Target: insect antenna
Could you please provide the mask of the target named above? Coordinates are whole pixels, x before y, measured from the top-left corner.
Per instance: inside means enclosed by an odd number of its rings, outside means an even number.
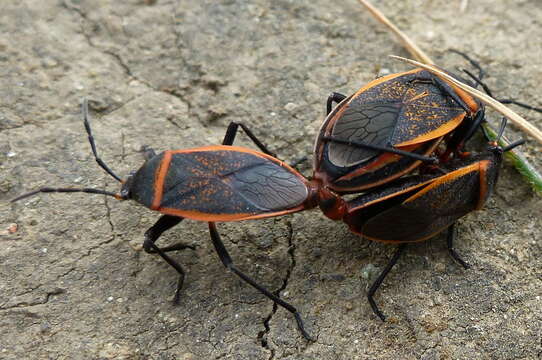
[[[101,159],[102,158],[98,157],[94,139],[91,131],[90,124],[88,118],[88,102],[86,98],[82,101],[82,107],[83,119],[85,128],[88,135],[88,139],[91,146],[92,151],[96,161],[101,168],[105,170],[105,171],[119,182],[122,182],[121,178],[114,173]]]
[[[103,190],[91,188],[56,188],[44,187],[39,189],[23,194],[11,200],[12,203],[34,195],[41,193],[61,192],[66,193],[82,192],[86,193],[108,195],[120,200],[123,198],[118,194],[114,193]]]
[[[103,190],[91,188],[58,188],[45,187],[23,194],[11,200],[10,202],[15,202],[40,193],[49,193],[53,192],[66,193],[81,192],[95,194],[100,194],[114,197],[120,200],[124,199],[121,195],[111,192]],[[122,183],[121,178],[114,173],[101,159],[97,154],[95,143],[90,126],[88,118],[88,103],[87,99],[83,99],[82,106],[83,121],[88,137],[94,157],[99,166],[103,169],[110,175],[118,181]]]
[[[516,141],[503,148],[503,152],[506,152],[511,150],[518,146],[523,145],[525,143],[525,139],[520,139]]]
[[[505,117],[504,116],[499,127],[498,133],[495,139],[495,143],[497,143],[502,139],[504,131],[506,127],[507,122],[507,118]],[[512,150],[512,149],[525,143],[525,139],[520,139],[518,140],[513,142],[502,148],[502,151],[505,152]]]
[[[505,117],[503,117],[501,123],[499,127],[498,133],[496,137],[495,141],[500,141],[502,137],[507,124],[507,118]]]

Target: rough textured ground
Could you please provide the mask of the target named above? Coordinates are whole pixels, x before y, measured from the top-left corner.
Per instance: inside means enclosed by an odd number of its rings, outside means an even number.
[[[399,359],[533,359],[541,356],[542,291],[541,232],[541,202],[510,166],[505,164],[497,191],[484,209],[460,222],[457,249],[473,267],[465,272],[447,256],[443,236],[409,248],[375,298],[390,320],[384,324],[374,316],[366,300],[367,269],[384,267],[394,250],[389,246],[369,242],[352,235],[343,224],[332,222],[316,211],[268,220],[219,225],[222,235],[238,265],[299,308],[317,342],[309,343],[300,336],[292,316],[225,271],[211,248],[205,224],[187,221],[165,235],[161,245],[183,240],[199,247],[174,255],[189,271],[180,307],[170,304],[178,275],[165,262],[140,250],[143,233],[159,216],[134,204],[85,195],[42,195],[12,205],[6,201],[23,192],[43,185],[118,186],[93,161],[81,122],[80,100],[88,96],[99,152],[115,171],[124,175],[142,164],[141,145],[151,145],[160,150],[220,143],[229,120],[244,121],[287,161],[312,152],[313,137],[323,117],[325,100],[332,89],[350,94],[379,74],[404,70],[406,66],[385,57],[389,54],[407,55],[356,1],[291,0],[265,1],[199,1],[25,0],[0,2],[0,106],[0,359]],[[458,56],[445,52],[450,46],[473,54],[489,72],[488,83],[499,96],[510,96],[541,107],[542,79],[542,7],[539,0],[471,0],[465,12],[459,12],[459,1],[382,1],[374,2],[446,69],[465,64]],[[530,142],[523,148],[541,168],[540,146]],[[522,113],[542,127],[541,115],[531,112]],[[252,146],[242,135],[239,144]]]

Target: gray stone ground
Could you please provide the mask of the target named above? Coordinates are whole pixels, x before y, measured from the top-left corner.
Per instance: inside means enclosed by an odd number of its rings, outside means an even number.
[[[352,236],[344,225],[328,220],[316,210],[280,218],[219,225],[225,241],[238,265],[299,308],[317,341],[310,344],[300,336],[292,316],[225,271],[210,245],[205,224],[187,221],[165,235],[161,245],[182,240],[199,246],[174,255],[189,271],[180,307],[170,304],[178,275],[164,261],[141,251],[142,234],[159,216],[142,207],[97,196],[73,195],[40,195],[13,205],[6,202],[18,194],[43,185],[75,185],[115,189],[117,185],[93,161],[81,121],[79,102],[86,95],[91,101],[92,122],[100,154],[119,174],[126,174],[142,164],[141,145],[151,145],[158,150],[185,148],[219,143],[230,120],[245,122],[288,162],[310,152],[329,91],[336,90],[350,94],[382,72],[408,69],[385,55],[406,53],[356,1],[184,1],[29,0],[0,2],[0,217],[0,359],[428,359],[534,359],[541,356],[542,282],[540,201],[510,166],[505,164],[497,191],[483,210],[466,217],[460,224],[457,248],[474,267],[465,272],[447,256],[443,236],[410,247],[375,297],[390,321],[383,323],[374,316],[366,300],[367,277],[386,264],[395,249]],[[542,79],[542,7],[539,0],[471,0],[465,12],[459,12],[460,1],[382,1],[374,2],[446,69],[465,64],[458,56],[444,52],[453,47],[473,54],[489,72],[488,83],[499,96],[510,96],[541,107]],[[531,141],[523,148],[540,170],[540,146]],[[521,111],[524,115],[542,127],[541,114]],[[12,224],[19,226],[14,234],[7,231]],[[243,136],[238,144],[252,146]],[[509,128],[511,138],[520,134]]]

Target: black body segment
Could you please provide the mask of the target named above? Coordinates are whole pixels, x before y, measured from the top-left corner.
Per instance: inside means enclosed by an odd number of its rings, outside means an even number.
[[[473,171],[452,180],[445,185],[429,185],[423,189],[424,194],[413,199],[418,193],[400,204],[373,217],[365,223],[361,232],[371,239],[380,239],[392,242],[410,242],[424,240],[435,235],[452,224],[458,219],[475,209],[479,199],[479,172]]]
[[[416,159],[352,145],[328,141],[329,137],[372,145],[392,147],[421,155],[431,154],[443,137],[461,125],[470,114],[466,110],[474,110],[478,104],[466,103],[450,87],[446,88],[427,71],[418,69],[407,72],[385,76],[366,85],[353,95],[343,100],[326,118],[315,143],[315,177],[322,179],[334,190],[341,193],[358,191],[374,187],[390,181],[413,169],[421,163]]]
[[[386,146],[390,141],[390,136],[395,128],[400,110],[400,103],[374,103],[360,104],[356,107],[352,103],[346,107],[341,117],[336,123],[331,132],[332,136],[352,141],[357,141],[372,144]],[[327,155],[330,162],[337,167],[349,167],[366,161],[379,154],[374,150],[354,147],[344,144],[330,142],[328,146],[328,150]]]
[[[337,167],[328,162],[327,167],[326,174],[333,176],[331,188],[341,193],[356,192],[378,185],[386,183],[400,176],[411,168],[413,168],[421,162],[411,158],[393,154],[383,154],[363,164],[346,167]],[[419,147],[411,152],[419,155],[427,154],[434,150],[440,137],[437,141],[429,142],[423,144]],[[323,158],[327,159],[327,153]],[[345,145],[351,149],[353,148]]]
[[[394,243],[422,241],[432,237],[449,227],[458,219],[470,212],[480,208],[485,202],[497,180],[500,157],[492,153],[488,153],[481,156],[477,156],[467,161],[463,160],[450,164],[449,172],[444,175],[438,175],[413,177],[410,181],[405,180],[401,183],[390,186],[383,192],[364,194],[350,202],[348,214],[345,220],[353,231],[371,240]],[[373,201],[380,195],[380,201]]]
[[[129,178],[128,183],[123,186],[129,188],[130,197],[136,201],[149,208],[151,207],[154,199],[155,189],[155,182],[156,174],[162,162],[165,153],[160,153],[145,162],[141,168],[137,170],[133,177]]]
[[[134,182],[132,197],[146,205],[150,202],[153,209],[169,214],[182,216],[198,220],[213,221],[238,220],[242,218],[283,211],[301,206],[308,196],[309,190],[304,178],[279,160],[257,152],[231,146],[213,146],[189,150],[164,152],[148,162],[135,176],[134,180],[150,181],[154,178],[154,193],[151,200],[148,187],[138,186]]]
[[[379,79],[367,85],[365,90],[360,90],[352,99],[349,106],[355,108],[362,108],[368,104],[384,104],[396,107],[396,126],[390,130],[389,144],[397,146],[411,142],[417,138],[426,136],[446,124],[452,119],[466,114],[463,108],[455,102],[437,86],[422,80],[434,78],[429,72],[423,70],[409,72]],[[375,121],[380,122],[380,118],[376,117]]]

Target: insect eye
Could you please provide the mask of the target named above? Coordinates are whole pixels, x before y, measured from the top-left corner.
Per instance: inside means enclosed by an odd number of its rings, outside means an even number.
[[[132,183],[133,177],[136,172],[135,171],[131,171],[124,182],[121,188],[120,193],[121,197],[124,199],[129,199],[130,197]]]

